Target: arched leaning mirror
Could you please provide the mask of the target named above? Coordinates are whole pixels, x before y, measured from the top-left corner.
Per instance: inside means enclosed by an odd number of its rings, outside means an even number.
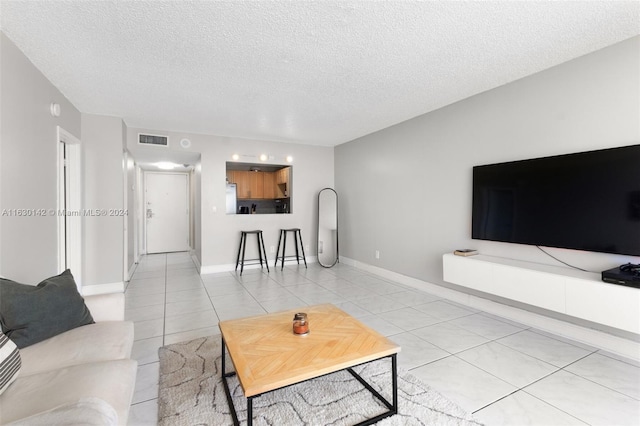
[[[317,239],[318,243],[317,252],[318,263],[324,267],[329,268],[335,265],[339,260],[338,237],[338,197],[336,191],[330,188],[325,188],[318,193],[318,226]]]

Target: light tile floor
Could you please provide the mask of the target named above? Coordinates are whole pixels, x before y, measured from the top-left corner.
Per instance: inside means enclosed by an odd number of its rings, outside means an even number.
[[[138,378],[129,421],[130,425],[156,425],[159,368],[158,348],[164,345],[219,333],[218,321],[324,303],[333,303],[401,345],[398,364],[457,403],[487,425],[640,425],[640,363],[636,360],[624,359],[593,348],[425,293],[341,264],[328,270],[312,263],[307,269],[293,265],[272,269],[269,274],[259,269],[245,270],[242,278],[234,272],[200,276],[187,252],[146,256],[142,259],[126,289],[126,319],[134,321],[136,338],[132,355],[139,361]]]

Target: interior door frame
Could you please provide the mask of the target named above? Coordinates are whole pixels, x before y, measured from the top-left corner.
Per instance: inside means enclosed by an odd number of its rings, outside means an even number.
[[[136,259],[139,260],[141,255],[146,254],[146,240],[145,197],[145,191],[144,170],[138,165],[136,165],[136,181],[135,202],[137,207],[135,212],[136,218]]]
[[[82,286],[82,207],[81,152],[81,141],[72,134],[59,126],[57,126],[57,136],[56,140],[57,150],[57,209],[56,209],[58,232],[58,268],[60,272],[69,268],[72,272],[79,292]]]
[[[144,253],[149,255],[147,241],[148,237],[147,222],[147,176],[150,174],[177,175],[182,175],[186,176],[187,183],[186,192],[187,220],[187,242],[188,250],[191,250],[192,242],[191,235],[189,231],[191,219],[192,211],[190,203],[190,193],[191,177],[189,172],[168,172],[153,170],[143,170],[144,179],[143,190],[143,196],[141,214],[143,222],[143,231]]]
[[[135,214],[135,191],[134,194],[134,205],[129,205],[129,192],[131,187],[134,187],[130,190],[134,191],[136,187],[135,182],[130,182],[129,177],[129,166],[133,165],[134,172],[136,166],[134,158],[127,149],[123,149],[123,208],[127,213],[123,218],[123,239],[124,243],[123,252],[123,279],[126,283],[131,280],[135,266],[138,262],[136,242],[137,243],[135,224],[136,219]],[[133,265],[129,265],[129,254],[133,252]],[[129,236],[133,234],[133,246],[129,246]],[[132,230],[129,222],[132,217]]]

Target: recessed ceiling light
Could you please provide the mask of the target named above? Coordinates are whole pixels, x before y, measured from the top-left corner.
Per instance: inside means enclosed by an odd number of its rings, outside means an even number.
[[[267,161],[268,157],[266,154],[262,154],[261,156],[260,154],[260,160],[263,161]]]
[[[286,159],[287,162],[290,163],[293,161],[293,157],[291,156],[287,156]]]
[[[173,163],[169,162],[157,162],[159,163],[155,163],[155,166],[163,170],[170,170],[174,169],[177,165]]]

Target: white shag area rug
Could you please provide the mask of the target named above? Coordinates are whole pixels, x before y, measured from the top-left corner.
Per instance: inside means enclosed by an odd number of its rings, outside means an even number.
[[[221,377],[221,339],[219,335],[166,346],[159,349],[160,366],[159,403],[159,425],[233,425]],[[253,424],[282,426],[293,425],[333,426],[352,425],[387,411],[386,407],[351,375],[347,371],[342,371],[267,393],[253,400]],[[471,416],[458,406],[438,393],[409,373],[398,370],[398,414],[376,423],[381,426],[439,425],[480,425]],[[391,397],[391,360],[386,358],[353,369],[390,401]],[[246,401],[236,376],[228,379],[240,424],[246,424]],[[227,373],[234,368],[226,354]]]

